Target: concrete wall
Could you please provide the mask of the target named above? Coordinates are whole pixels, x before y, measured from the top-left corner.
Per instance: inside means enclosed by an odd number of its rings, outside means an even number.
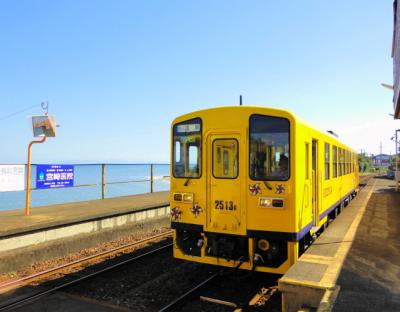
[[[0,273],[15,271],[34,262],[56,257],[58,257],[116,239],[120,237],[130,235],[134,233],[150,231],[155,228],[166,227],[170,226],[169,207],[162,207],[149,210],[131,213],[115,217],[109,217],[99,220],[84,222],[77,224],[59,227],[27,234],[23,234],[0,240]]]

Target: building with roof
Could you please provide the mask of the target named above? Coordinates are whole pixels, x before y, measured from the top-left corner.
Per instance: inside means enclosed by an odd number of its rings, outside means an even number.
[[[380,154],[378,155],[372,156],[373,167],[374,166],[389,166],[390,164],[390,162],[391,156],[386,154]]]

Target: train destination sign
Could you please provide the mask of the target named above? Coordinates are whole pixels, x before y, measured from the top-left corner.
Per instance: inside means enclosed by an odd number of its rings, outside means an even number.
[[[194,123],[192,124],[186,124],[178,125],[177,130],[178,133],[198,132],[200,131],[200,124],[198,123]]]
[[[25,184],[25,165],[0,165],[0,192],[15,191],[20,191],[24,190]]]
[[[57,188],[70,187],[74,186],[74,165],[37,165],[36,170],[36,188],[39,189]]]

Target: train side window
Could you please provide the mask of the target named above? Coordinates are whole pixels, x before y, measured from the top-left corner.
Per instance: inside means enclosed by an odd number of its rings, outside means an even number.
[[[213,176],[216,178],[234,179],[238,177],[238,158],[239,154],[238,149],[238,141],[235,139],[215,139],[213,142]]]
[[[337,152],[337,146],[333,146],[333,178],[336,178],[338,176],[337,173],[338,166],[336,165],[338,165],[337,161],[338,157]]]
[[[308,180],[309,178],[309,143],[305,143],[305,179]]]
[[[350,153],[351,157],[350,161],[351,163],[350,162],[351,169],[351,173],[353,173],[354,169],[353,171],[354,156],[354,155],[351,151]]]
[[[358,165],[358,154],[356,153],[354,153],[353,169],[353,172],[355,172],[359,170]]]
[[[177,178],[200,178],[201,174],[201,143],[202,139],[201,132],[201,119],[199,118],[189,120],[173,125],[173,165],[173,175]]]
[[[342,171],[341,175],[344,176],[345,174],[345,150],[343,149],[341,149],[341,163]]]
[[[340,148],[338,148],[338,175],[339,177],[342,176],[342,149]]]
[[[175,163],[179,163],[181,160],[181,143],[178,141],[176,141],[175,144]]]
[[[220,163],[221,161],[221,147],[218,146],[217,149],[217,162]]]
[[[199,159],[198,146],[194,145],[190,145],[188,149],[189,161],[189,169],[190,171],[198,173],[198,167]]]
[[[290,124],[288,119],[279,117],[256,115],[250,116],[250,129],[249,133],[250,137],[249,164],[250,178],[254,180],[261,180],[284,181],[288,180],[290,175],[290,159],[289,142]]]
[[[344,151],[345,153],[344,149],[341,149],[341,176],[344,176],[345,174],[345,158],[344,153],[345,155]]]
[[[350,153],[351,152],[347,151],[347,174],[350,174]]]
[[[353,153],[351,152],[349,152],[350,156],[349,163],[350,161],[350,173],[353,173]]]
[[[325,143],[325,180],[329,180],[330,178],[330,147],[329,143]]]
[[[352,174],[353,172],[353,154],[354,153],[350,152],[350,170]]]

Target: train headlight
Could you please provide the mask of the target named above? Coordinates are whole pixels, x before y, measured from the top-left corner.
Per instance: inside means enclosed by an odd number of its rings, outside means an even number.
[[[174,193],[173,195],[174,201],[182,201],[182,197],[183,197],[181,193]]]
[[[280,198],[260,198],[260,202],[259,203],[260,207],[265,208],[283,208],[284,206],[284,199]]]
[[[183,202],[192,203],[193,201],[193,193],[174,193],[173,196],[174,201]]]
[[[192,203],[193,201],[193,194],[191,193],[187,193],[183,194],[183,202],[188,202]]]
[[[283,200],[281,199],[273,199],[272,202],[272,206],[278,208],[282,208],[283,206]]]
[[[259,249],[263,251],[265,251],[269,250],[270,246],[269,242],[267,241],[269,240],[263,239],[259,239],[257,243],[258,250]]]
[[[263,207],[272,207],[272,199],[270,198],[260,198],[260,206]]]

